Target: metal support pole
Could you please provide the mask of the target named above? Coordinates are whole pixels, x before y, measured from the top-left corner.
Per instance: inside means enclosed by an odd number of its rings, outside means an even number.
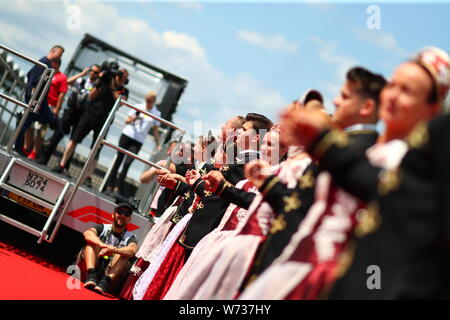
[[[79,187],[85,178],[88,169],[92,164],[95,159],[95,156],[99,149],[102,141],[108,131],[109,126],[113,120],[115,114],[117,110],[120,106],[120,98],[116,100],[116,101],[106,120],[104,125],[89,155],[77,180],[73,189],[69,194],[67,200],[63,206],[54,231],[52,232],[56,235],[61,222]]]
[[[40,80],[40,84],[45,82],[45,85],[43,90],[33,110],[33,112],[39,112],[39,110],[44,99],[48,92],[55,70],[53,69],[46,69],[43,74]],[[40,88],[35,91],[36,93]],[[31,100],[30,103],[31,105]]]
[[[99,188],[99,191],[102,192],[103,192],[106,186],[107,182],[109,178],[113,167],[114,167],[117,160],[117,152],[114,156],[112,163],[113,164],[109,166],[107,171],[105,175]]]
[[[8,70],[5,70],[4,74],[3,75],[1,80],[0,81],[0,87],[4,86],[3,85],[3,81],[4,82],[7,76],[8,72]]]
[[[186,132],[184,129],[176,125],[169,121],[155,115],[145,110],[140,109],[134,106],[126,101],[122,101],[122,104],[136,111],[144,114],[168,126],[181,131],[184,135]]]
[[[19,81],[22,86],[25,87],[25,83],[15,72],[3,58],[0,54],[0,63],[4,66],[7,71],[8,72],[18,81]],[[0,86],[1,88],[1,83]]]
[[[125,154],[126,155],[142,162],[157,169],[165,169],[161,166],[160,166],[157,164],[143,158],[127,150],[117,146],[105,140],[103,140],[102,143],[116,150]]]
[[[3,141],[4,137],[7,132],[8,128],[10,128],[10,125],[12,120],[15,116],[15,114],[17,110],[18,106],[16,104],[12,112],[10,112],[10,116],[5,126],[5,130],[3,131],[1,136],[0,138],[0,142]],[[25,93],[25,89],[23,89],[22,92],[19,97],[20,101],[22,99]],[[11,138],[10,140],[12,140]]]
[[[8,144],[7,148],[7,152],[10,153],[12,152],[13,146],[23,127],[25,123],[27,117],[31,110],[31,105],[28,105],[28,106],[23,103],[17,100],[10,97],[4,95],[0,93],[0,96],[16,104],[17,105],[24,107],[24,104],[25,106],[25,110],[19,123],[13,135]]]
[[[37,60],[31,58],[19,52],[5,46],[0,44],[0,49],[4,49],[3,50],[11,53],[14,55],[26,60],[43,68],[46,69],[47,67],[45,64]]]
[[[148,196],[146,201],[142,208],[142,211],[148,211],[157,193],[158,189],[157,184],[155,178],[151,181],[150,185],[151,184],[147,190],[148,190]],[[165,168],[168,169],[172,160],[171,155],[169,154],[166,159],[166,164]],[[180,134],[175,140],[177,144],[179,144],[183,138],[183,134]],[[174,135],[175,131],[173,134]]]
[[[60,195],[57,200],[51,213],[46,222],[42,231],[41,236],[38,240],[38,244],[41,244],[43,240],[45,240],[46,237],[51,224],[60,207],[67,192],[69,190],[70,184],[71,183],[67,182],[64,187],[61,194]],[[59,228],[59,225],[61,220],[58,220],[54,230],[53,231],[50,239],[49,242],[52,243],[55,236]]]

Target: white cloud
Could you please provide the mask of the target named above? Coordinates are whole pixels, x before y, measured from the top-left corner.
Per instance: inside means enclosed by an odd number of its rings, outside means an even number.
[[[409,56],[408,52],[400,47],[397,42],[394,36],[390,33],[377,30],[360,29],[355,31],[356,35],[362,40],[388,51],[393,52],[403,57]]]
[[[196,38],[184,33],[178,33],[174,31],[165,31],[162,35],[165,42],[169,47],[183,50],[187,51],[191,53],[196,57],[202,59],[206,58],[206,54],[205,54],[204,50],[198,42]]]
[[[112,3],[100,1],[85,1],[45,2],[37,1],[12,3],[0,0],[0,30],[6,31],[0,34],[0,42],[16,50],[23,51],[32,57],[41,58],[54,43],[61,43],[66,49],[63,59],[63,69],[74,51],[83,34],[87,32],[120,49],[189,80],[188,86],[182,97],[182,101],[173,120],[192,131],[193,120],[205,120],[205,128],[217,128],[229,117],[239,114],[244,115],[249,112],[258,112],[274,117],[285,102],[279,93],[247,74],[238,75],[232,78],[228,77],[209,62],[207,53],[200,42],[193,35],[172,30],[157,31],[145,20],[124,16]],[[75,4],[81,8],[81,29],[70,30],[66,27],[67,7]],[[47,12],[44,17],[40,12]]]
[[[305,3],[309,6],[317,9],[323,11],[329,10],[333,8],[334,7],[330,1],[320,0],[304,0]]]
[[[244,30],[237,30],[237,37],[242,40],[248,43],[265,49],[279,51],[286,51],[291,53],[295,53],[298,51],[299,47],[297,43],[293,41],[290,41],[282,35],[278,34],[264,34],[252,31]]]
[[[329,42],[321,39],[315,36],[310,36],[309,39],[312,42],[318,47],[318,56],[326,62],[335,65],[337,75],[339,79],[343,79],[348,69],[357,65],[357,61],[353,58],[346,56],[342,54],[337,51],[337,46],[336,42],[332,41]]]
[[[274,114],[273,107],[282,108],[284,102],[282,96],[277,92],[272,90],[268,90],[265,86],[254,79],[248,74],[239,74],[234,80],[232,84],[232,91],[236,93],[235,97],[244,104],[249,106],[250,108],[254,108],[254,112],[258,112],[265,113],[268,115]],[[248,95],[249,91],[256,94]]]
[[[204,6],[199,2],[193,1],[188,1],[184,2],[175,2],[175,5],[180,8],[183,9],[200,11],[204,10]]]
[[[327,41],[315,36],[309,36],[308,38],[317,48],[317,54],[320,59],[334,67],[335,73],[330,75],[320,86],[322,88],[325,101],[325,106],[330,113],[334,113],[334,108],[332,101],[338,94],[342,83],[348,70],[358,64],[357,60],[351,57],[344,55],[337,50],[337,43],[333,41]]]

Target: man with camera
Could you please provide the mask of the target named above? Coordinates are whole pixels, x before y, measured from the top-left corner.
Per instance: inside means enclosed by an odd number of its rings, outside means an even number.
[[[116,91],[120,97],[124,100],[127,100],[129,95],[129,90],[124,86],[127,85],[129,81],[128,76],[128,72],[126,69],[122,68],[117,72],[116,76],[117,84]]]
[[[116,100],[122,93],[116,90],[123,86],[126,81],[128,73],[125,75],[123,71],[120,71],[117,62],[104,62],[101,68],[102,70],[99,78],[92,89],[89,93],[89,101],[77,125],[74,130],[60,162],[57,166],[52,169],[55,173],[66,173],[66,165],[73,154],[77,145],[84,139],[91,130],[94,130],[93,141],[96,140]],[[96,158],[98,158],[98,152]]]
[[[69,78],[66,83],[71,86],[71,90],[67,102],[66,108],[65,108],[60,122],[50,139],[48,144],[39,155],[36,162],[42,164],[46,164],[56,149],[59,143],[63,137],[71,132],[73,136],[74,131],[77,126],[89,100],[89,94],[99,77],[102,68],[97,63],[92,65],[81,72]],[[89,78],[84,78],[85,74],[89,74]],[[70,159],[65,167],[69,167]]]

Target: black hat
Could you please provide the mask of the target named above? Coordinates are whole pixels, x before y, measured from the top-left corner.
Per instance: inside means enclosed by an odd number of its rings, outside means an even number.
[[[317,90],[313,89],[307,89],[304,93],[302,97],[300,98],[300,102],[304,105],[308,104],[306,103],[312,100],[317,100],[321,103],[322,103],[323,105],[324,101],[322,94]]]
[[[126,202],[123,202],[116,205],[114,210],[116,211],[121,210],[119,211],[125,210],[129,212],[131,214],[133,212],[134,208],[131,204]]]

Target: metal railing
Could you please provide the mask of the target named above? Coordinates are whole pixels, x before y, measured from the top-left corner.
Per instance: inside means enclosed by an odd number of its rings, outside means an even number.
[[[22,99],[25,92],[25,83],[21,80],[4,59],[0,56],[0,64],[5,68],[5,72],[0,82],[0,87],[2,87],[7,78],[8,73],[15,78],[8,93],[0,93],[0,98],[16,105],[14,113],[18,106],[25,108],[24,113],[12,136],[9,140],[6,150],[11,155],[13,146],[30,112],[38,112],[41,104],[43,101],[50,86],[54,70],[41,62],[20,53],[1,44],[0,49],[19,57],[39,67],[44,69],[35,90],[32,94],[28,103],[25,103],[11,96],[17,84],[22,85],[23,88],[17,98]],[[57,224],[53,229],[49,241],[48,234],[51,225],[64,201],[65,196],[68,192],[70,185],[69,181],[64,183],[62,190],[54,204],[43,202],[34,195],[27,193],[8,184],[7,179],[14,164],[19,160],[11,156],[7,167],[0,178],[0,186],[5,189],[31,199],[37,203],[41,202],[43,206],[51,209],[51,213],[47,219],[42,230],[38,230],[33,228],[7,216],[0,214],[0,220],[6,222],[32,234],[38,236],[38,244],[44,241],[53,242],[61,222],[61,215],[59,216]],[[2,139],[5,133],[8,128],[13,116],[12,114],[2,135]],[[30,167],[25,161],[22,165]],[[1,114],[2,115],[7,106],[5,106]],[[40,172],[45,176],[48,175],[44,172]]]
[[[124,106],[135,110],[175,130],[180,134],[176,141],[180,142],[186,132],[184,129],[160,117],[139,108],[119,98],[117,99],[102,128],[73,187],[69,181],[62,182],[62,191],[55,203],[45,205],[52,210],[42,230],[35,229],[6,216],[0,214],[0,219],[39,237],[38,243],[44,241],[53,242],[58,232],[65,214],[86,176],[89,169],[93,164],[96,156],[102,144],[137,160],[148,166],[160,169],[164,168],[153,161],[148,160],[116,145],[105,139],[119,107]],[[13,80],[8,92],[0,93],[1,117],[5,111],[10,114],[7,125],[1,135],[0,139],[4,138],[10,128],[18,107],[25,108],[22,117],[9,140],[6,150],[11,156],[11,160],[6,171],[0,176],[2,187],[9,188],[15,192],[25,195],[21,190],[17,190],[6,184],[9,173],[16,160],[12,154],[14,143],[23,127],[30,112],[37,112],[49,88],[55,70],[48,67],[44,64],[0,44],[0,49],[26,60],[44,69],[43,73],[28,103],[21,102],[25,93],[26,85],[8,64],[0,55],[0,67],[4,67],[6,73],[0,76],[0,87],[12,76]],[[155,193],[155,180],[149,186],[142,195],[140,204],[138,208],[140,212],[147,212]],[[158,153],[152,154],[159,158],[166,157],[168,145],[167,143]],[[12,112],[6,108],[7,103],[11,103],[16,106]],[[40,202],[35,196],[30,193],[29,198],[33,201]],[[102,185],[109,179],[110,170],[103,179]],[[166,130],[166,134],[161,141],[165,141],[170,130]],[[169,155],[166,159],[168,168],[171,160]],[[25,166],[32,166],[26,162],[18,161]],[[49,234],[50,227],[54,223],[51,234]],[[17,85],[22,88],[16,92]],[[40,169],[41,173],[45,176],[45,172]]]
[[[10,76],[13,80],[13,81],[9,89],[5,94],[11,97],[15,95],[18,100],[20,101],[24,98],[26,87],[25,83],[16,73],[10,66],[0,54],[0,67],[5,69],[2,77],[2,81],[0,81],[0,88],[4,87],[5,81]],[[5,99],[0,99],[0,119],[4,119],[5,112],[8,114],[5,118],[8,117],[5,123],[5,125],[0,135],[0,143],[2,146],[6,135],[9,132],[12,120],[15,119],[16,113],[19,106],[15,103],[12,111],[7,108],[9,101]]]
[[[17,138],[25,123],[26,119],[31,111],[38,112],[41,104],[44,99],[49,88],[55,71],[54,69],[48,67],[48,66],[41,62],[0,44],[0,49],[10,53],[23,59],[35,65],[44,69],[44,71],[38,82],[38,83],[28,103],[24,103],[14,98],[0,92],[0,97],[15,104],[24,108],[25,110],[23,115],[7,146],[7,151],[10,153]]]
[[[52,236],[56,235],[62,220],[70,204],[78,189],[86,177],[90,167],[92,166],[95,160],[95,157],[102,144],[112,148],[148,165],[158,169],[163,169],[163,167],[153,162],[143,158],[136,154],[120,147],[114,144],[109,141],[105,140],[107,134],[110,126],[114,120],[114,117],[120,106],[126,106],[144,114],[173,128],[179,130],[184,134],[186,131],[180,127],[168,121],[146,111],[142,110],[119,98],[118,98],[115,103],[108,116],[90,152],[81,172],[76,181],[73,189],[69,194],[56,223]],[[104,177],[105,182],[109,177]],[[54,240],[50,237],[50,241]]]
[[[142,184],[138,189],[136,193],[137,197],[145,200],[140,202],[139,209],[142,211],[146,211],[148,212],[155,197],[159,188],[159,184],[155,176],[150,182],[146,184]],[[184,133],[180,133],[179,131],[174,131],[169,141],[160,151],[160,152],[154,155],[152,160],[155,162],[159,162],[161,159],[166,161],[166,167],[167,169],[172,161],[171,156],[168,152],[171,142],[176,142],[174,143],[179,144],[183,138]],[[149,169],[148,166],[145,171]]]
[[[159,136],[160,141],[166,141],[168,134],[172,133],[171,139],[167,143],[163,144],[160,150],[150,154],[150,162],[154,164],[158,163],[161,160],[165,160],[166,164],[164,168],[168,168],[171,162],[171,158],[168,154],[168,150],[172,141],[177,143],[181,142],[186,131],[173,123],[146,111],[140,109],[126,101],[121,100],[122,105],[129,107],[137,112],[141,112],[171,128],[169,129],[164,129],[162,134]],[[140,184],[133,197],[140,200],[138,206],[138,211],[144,213],[148,213],[154,197],[158,189],[159,185],[155,179],[153,179],[148,183],[144,184]],[[116,153],[100,185],[99,190],[100,192],[104,192],[111,175],[111,173],[117,159],[118,154]],[[146,166],[143,171],[147,171],[151,167],[155,167],[146,160],[142,161]],[[117,150],[117,148],[105,143],[107,145]],[[127,155],[127,152],[122,152]]]

